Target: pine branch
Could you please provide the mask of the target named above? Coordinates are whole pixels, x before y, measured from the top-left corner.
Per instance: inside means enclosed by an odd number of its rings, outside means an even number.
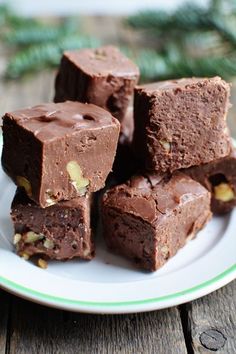
[[[0,26],[3,26],[5,24],[7,15],[8,15],[8,7],[5,5],[0,5]]]
[[[217,16],[212,16],[212,18],[210,19],[212,27],[212,29],[214,29],[221,35],[222,39],[226,39],[225,40],[230,42],[233,46],[236,46],[236,36],[235,23],[234,26],[230,26],[229,21],[227,21],[219,15]]]
[[[235,0],[211,0],[209,6],[209,11],[212,12],[219,14],[226,15],[233,15],[233,17],[236,13],[236,4]]]
[[[190,31],[200,27],[204,28],[208,28],[208,19],[206,18],[207,12],[206,10],[196,5],[192,4],[186,4],[178,9],[173,13],[169,13],[165,11],[157,11],[153,10],[143,11],[135,15],[131,16],[127,19],[127,23],[132,27],[138,29],[142,29],[155,30],[160,32],[168,30],[175,30]]]
[[[205,56],[209,54],[217,54],[222,53],[227,54],[230,50],[231,47],[221,39],[221,38],[216,32],[212,31],[205,31],[207,32],[199,31],[194,31],[196,32],[191,32],[186,36],[183,38],[183,42],[185,50],[191,56],[197,57],[201,56]]]
[[[157,47],[159,50],[158,54],[154,51],[145,55],[141,54],[137,62],[141,61],[144,79],[153,80],[179,77],[184,76],[208,76],[219,75],[228,78],[236,74],[236,58],[234,57],[236,50],[236,0],[211,0],[208,9],[194,5],[186,4],[171,13],[163,11],[145,11],[128,18],[128,24],[135,29],[143,29],[150,35],[156,34],[157,40]]]
[[[220,56],[196,58],[190,58],[183,55],[178,49],[177,47],[172,46],[168,48],[168,52],[162,55],[158,54],[153,50],[148,50],[142,51],[131,57],[137,64],[140,68],[142,81],[149,81],[162,80],[172,78],[176,78],[196,76],[200,77],[213,76],[218,75],[228,79],[236,74],[236,57],[234,53],[227,57]]]
[[[154,50],[145,50],[135,53],[128,48],[122,48],[126,54],[136,61],[140,68],[142,79],[148,81],[189,76],[205,76],[220,75],[226,78],[236,74],[236,58],[235,60],[236,33],[234,24],[236,23],[236,11],[235,0],[212,0],[208,8],[202,8],[196,5],[186,4],[170,14],[164,11],[146,11],[129,18],[128,23],[133,27],[143,29],[161,39],[159,46],[159,54]],[[12,57],[7,68],[6,76],[10,78],[18,77],[29,71],[39,70],[47,66],[57,66],[63,51],[69,49],[77,49],[83,47],[89,47],[98,45],[97,40],[79,36],[77,32],[77,23],[72,19],[59,26],[49,26],[41,23],[36,20],[28,20],[17,17],[6,8],[0,6],[0,24],[5,22],[6,31],[4,37],[6,43],[25,48]]]
[[[77,23],[74,19],[70,19],[65,21],[62,25],[52,26],[47,25],[39,23],[37,24],[22,26],[21,28],[17,28],[9,31],[3,36],[3,40],[5,40],[8,44],[21,45],[30,45],[39,43],[43,43],[57,40],[73,33],[77,30]]]
[[[6,70],[5,78],[15,78],[19,77],[25,73],[31,71],[36,71],[41,69],[47,66],[56,66],[59,64],[62,53],[66,50],[73,49],[78,49],[84,47],[94,47],[100,44],[98,41],[87,37],[83,37],[78,35],[73,35],[75,36],[66,37],[55,42],[48,43],[32,46],[26,49],[19,52],[13,57],[10,60]]]
[[[216,30],[223,40],[227,40],[234,46],[236,46],[236,18],[232,25],[230,24],[229,17],[220,11],[220,5],[214,0],[208,8],[202,8],[194,4],[186,4],[180,7],[175,12],[171,13],[163,11],[144,11],[132,16],[128,18],[127,23],[132,27],[136,29],[143,29],[148,30],[152,33],[155,32],[164,35],[167,33],[169,38],[172,36],[176,37],[176,33],[181,40],[180,36],[183,38],[187,36],[190,32],[197,31]],[[235,2],[231,0],[230,5],[235,12],[236,7]],[[221,0],[221,6],[224,1]],[[231,18],[233,13],[232,12],[230,16]]]
[[[2,28],[0,36],[2,38],[6,45],[13,45],[22,49],[12,56],[8,64],[5,74],[5,78],[17,78],[30,71],[36,71],[48,66],[55,66],[59,64],[61,56],[64,50],[71,49],[78,49],[84,47],[93,47],[99,45],[98,41],[96,39],[78,35],[78,19],[72,18],[68,18],[61,24],[48,25],[36,19],[28,19],[23,17],[19,17],[14,14],[8,6],[0,6],[0,24]]]
[[[235,53],[227,53],[227,55],[222,55],[222,51],[220,54],[209,55],[205,56],[201,52],[201,56],[195,57],[188,55],[182,51],[180,47],[175,44],[167,46],[165,55],[168,62],[171,68],[172,68],[173,76],[178,75],[178,77],[185,76],[204,76],[214,76],[218,75],[223,77],[227,79],[236,74],[236,60]]]
[[[193,76],[202,77],[220,76],[226,79],[228,79],[236,75],[236,60],[234,56],[229,57],[219,57],[201,58],[193,59],[191,58],[170,63],[173,71],[173,77],[177,77],[174,73],[180,77],[189,77]]]
[[[11,9],[5,4],[1,5],[0,6],[0,24],[2,28],[4,26],[13,29],[13,28],[16,29],[22,27],[26,28],[28,26],[38,25],[39,23],[36,19],[30,18],[25,18],[15,15],[15,13],[11,11]],[[1,34],[2,36],[2,31]]]
[[[151,81],[162,78],[171,77],[172,75],[172,70],[170,66],[167,64],[169,64],[165,56],[159,55],[153,50],[144,50],[137,53],[135,57],[134,55],[130,56],[136,63],[138,66],[140,70],[141,76],[141,80],[146,82]]]

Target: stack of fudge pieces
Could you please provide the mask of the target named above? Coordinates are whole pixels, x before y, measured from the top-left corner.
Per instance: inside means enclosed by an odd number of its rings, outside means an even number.
[[[90,219],[91,210],[93,203],[93,193],[104,187],[106,178],[112,167],[119,134],[120,124],[109,112],[95,105],[68,101],[61,103],[48,103],[6,114],[3,118],[3,141],[2,164],[6,172],[18,186],[12,205],[12,217],[15,229],[14,241],[18,254],[26,258],[36,255],[43,255],[52,259],[69,259],[76,257],[91,259],[94,255],[94,245]],[[46,264],[39,258],[39,265]]]
[[[139,69],[115,47],[108,46],[95,49],[86,49],[64,52],[55,83],[56,92],[54,102],[5,114],[3,118],[3,139],[2,166],[18,187],[12,203],[11,214],[15,229],[14,242],[18,254],[26,259],[36,255],[40,266],[46,268],[46,259],[66,260],[76,257],[91,260],[95,252],[91,213],[97,205],[94,201],[96,192],[103,188],[110,172],[109,180],[116,184],[105,191],[100,204],[104,238],[110,250],[130,258],[141,268],[153,271],[159,268],[202,229],[213,213],[222,214],[231,210],[236,204],[235,152],[232,145],[226,121],[229,104],[229,85],[219,77],[182,79],[138,86]]]

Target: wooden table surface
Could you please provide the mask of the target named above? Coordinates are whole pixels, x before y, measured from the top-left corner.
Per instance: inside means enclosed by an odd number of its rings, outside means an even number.
[[[208,353],[212,352],[236,354],[236,280],[225,287],[205,297],[188,304],[164,310],[147,313],[124,315],[92,315],[73,313],[52,309],[28,302],[0,290],[0,353],[44,354],[55,353],[61,354],[68,353],[80,353],[84,354],[103,353],[153,353],[157,354],[186,353]],[[18,108],[52,100],[53,94],[53,84],[55,72],[46,70],[41,73],[32,75],[16,82],[6,82],[0,81],[0,114]],[[110,42],[119,41],[117,29],[112,19],[104,21],[100,19],[95,21],[87,19],[84,26],[92,33],[106,33]],[[0,70],[4,67],[7,57],[2,49],[0,59]]]

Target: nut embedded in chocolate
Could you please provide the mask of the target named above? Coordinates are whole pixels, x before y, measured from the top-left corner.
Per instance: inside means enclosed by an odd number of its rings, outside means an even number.
[[[69,51],[64,52],[55,84],[56,93],[55,94],[55,102],[60,102],[68,100],[92,103],[110,111],[115,117],[122,121],[132,95],[135,84],[137,84],[139,76],[139,69],[133,62],[120,52],[118,48],[111,46],[105,46],[97,49],[85,49]]]
[[[43,269],[47,269],[48,265],[46,261],[43,259],[39,258],[38,261],[38,266]]]
[[[25,190],[28,196],[31,197],[32,195],[32,190],[30,182],[25,177],[21,176],[17,176],[16,178],[16,182],[19,187],[23,187]]]
[[[204,226],[211,216],[210,205],[210,193],[202,186],[197,182],[182,173],[176,172],[173,176],[157,175],[136,176],[132,178],[126,183],[115,187],[107,191],[103,197],[102,210],[102,215],[104,231],[104,236],[108,247],[114,251],[131,259],[137,263],[141,268],[153,271],[159,268],[181,248],[185,244],[187,240],[193,238],[200,229]]]
[[[94,192],[104,187],[106,178],[111,170],[116,150],[119,133],[120,124],[110,113],[95,105],[69,101],[62,103],[50,103],[39,105],[34,107],[5,114],[3,118],[3,141],[2,164],[4,169],[18,186],[24,187],[29,197],[42,207],[48,207],[62,200],[68,200],[89,192]]]
[[[200,183],[211,192],[211,208],[213,213],[219,214],[223,214],[228,212],[232,210],[236,205],[236,151],[234,148],[231,153],[226,157],[216,160],[210,163],[204,164],[199,166],[195,166],[182,171]]]
[[[90,224],[91,200],[91,196],[87,195],[82,197],[78,197],[69,201],[60,202],[55,205],[43,209],[29,199],[22,188],[18,188],[12,203],[11,214],[15,231],[13,242],[19,255],[27,259],[34,255],[41,255],[51,259],[64,260],[76,257],[91,260],[94,256],[94,247],[93,236]]]
[[[230,183],[222,183],[218,184],[220,185],[214,186],[214,198],[217,200],[224,202],[229,202],[235,199],[235,195],[233,189],[229,184]]]
[[[71,180],[71,182],[76,189],[80,195],[84,195],[86,192],[86,188],[89,184],[89,180],[88,179],[83,177],[81,169],[79,165],[76,161],[71,161],[67,163],[66,168]]]

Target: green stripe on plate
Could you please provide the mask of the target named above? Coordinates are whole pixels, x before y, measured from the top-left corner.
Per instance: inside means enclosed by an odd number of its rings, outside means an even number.
[[[43,302],[46,300],[52,302],[59,304],[70,305],[86,306],[97,307],[115,307],[124,306],[141,305],[155,303],[159,303],[165,301],[174,299],[188,294],[192,294],[197,291],[205,288],[214,284],[219,281],[224,279],[227,276],[234,273],[236,278],[236,264],[235,264],[215,277],[209,280],[190,288],[182,290],[182,291],[155,298],[151,298],[147,299],[130,301],[112,302],[97,302],[76,300],[64,298],[36,291],[23,286],[1,276],[0,277],[0,285],[6,289],[27,297],[28,298],[35,297]]]

